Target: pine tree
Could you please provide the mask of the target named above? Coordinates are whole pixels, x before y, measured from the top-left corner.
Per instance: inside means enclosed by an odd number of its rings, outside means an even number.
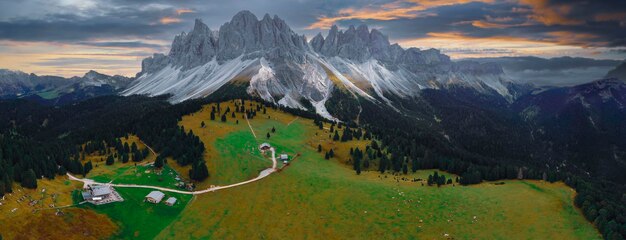
[[[83,176],[86,176],[90,170],[91,171],[93,169],[92,162],[90,161],[85,163],[83,169],[84,169]]]
[[[275,127],[272,127],[271,131],[273,134],[276,130]]]
[[[192,165],[192,167],[189,171],[190,178],[197,181],[201,181],[205,179],[209,176],[208,169],[204,161],[202,160],[197,162],[197,163]]]
[[[418,160],[417,158],[413,158],[412,161],[411,169],[414,174],[419,168],[418,164]]]
[[[226,122],[226,115],[225,114],[221,116],[221,120],[222,122]]]
[[[113,165],[114,163],[114,159],[112,155],[110,155],[107,157],[106,164],[107,165]]]
[[[320,152],[322,151],[322,147],[321,144],[318,144],[317,151]]]
[[[4,181],[1,181],[0,179],[0,198],[4,196],[5,192],[5,185]]]
[[[270,134],[269,131],[266,135],[266,138],[269,139],[270,138]]]
[[[329,157],[332,158],[334,157],[334,153],[333,149],[330,149],[329,153]]]
[[[158,169],[162,168],[164,165],[164,160],[162,156],[160,155],[158,156],[157,157],[155,161],[154,166],[154,167]]]
[[[339,139],[339,135],[338,131],[335,131],[333,138],[333,141],[338,141]]]
[[[325,157],[324,157],[327,161],[330,157],[328,152],[327,152],[325,152]]]
[[[21,186],[27,188],[32,189],[36,189],[37,187],[37,180],[35,172],[34,173],[33,169],[29,169],[23,173],[22,176]]]
[[[7,193],[12,193],[12,187],[13,181],[9,178],[8,174],[5,173],[3,179],[4,184],[5,182],[5,187],[4,192]]]
[[[201,123],[201,128],[204,128],[205,127],[205,123],[203,120]]]

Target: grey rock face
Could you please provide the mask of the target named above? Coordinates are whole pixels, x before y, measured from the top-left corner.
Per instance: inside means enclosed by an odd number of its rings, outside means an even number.
[[[155,72],[161,69],[166,66],[170,63],[170,58],[164,55],[159,53],[155,53],[152,57],[149,57],[142,60],[142,71],[137,74],[137,76],[139,76],[145,73],[148,73]]]
[[[211,60],[216,55],[217,37],[207,26],[198,19],[196,19],[194,29],[189,34],[183,33],[175,37],[170,52],[168,56],[170,57],[172,62],[176,63],[178,66],[182,66],[186,69],[192,68],[203,64]]]
[[[499,66],[465,62],[454,62],[446,55],[435,49],[422,50],[417,48],[404,49],[397,44],[390,44],[388,37],[376,29],[371,30],[365,25],[351,26],[344,31],[333,25],[325,38],[320,32],[309,43],[305,37],[297,34],[280,18],[266,14],[260,19],[248,11],[240,11],[228,22],[224,23],[216,33],[199,20],[195,22],[194,28],[189,34],[183,33],[175,37],[169,55],[157,54],[142,61],[142,72],[138,74],[138,81],[122,93],[126,95],[135,94],[158,95],[168,93],[173,95],[172,101],[176,102],[208,95],[233,79],[250,80],[248,93],[291,107],[300,107],[299,101],[307,100],[314,104],[319,114],[325,114],[324,104],[336,84],[341,84],[353,94],[362,96],[373,101],[383,100],[388,104],[393,104],[384,96],[390,94],[402,97],[416,96],[423,88],[439,88],[459,84],[486,92],[496,91],[504,95],[509,95],[505,78]]]
[[[155,72],[170,64],[185,70],[202,65],[214,59],[220,62],[231,60],[241,56],[245,59],[252,59],[262,57],[272,60],[277,59],[285,59],[302,63],[308,46],[306,38],[293,32],[285,22],[277,16],[271,17],[267,14],[260,21],[255,15],[248,11],[241,11],[234,16],[231,21],[222,25],[218,31],[213,31],[197,18],[193,30],[189,33],[182,33],[174,38],[171,49],[168,55],[156,54],[152,57],[145,59],[142,63],[142,70],[138,75]]]

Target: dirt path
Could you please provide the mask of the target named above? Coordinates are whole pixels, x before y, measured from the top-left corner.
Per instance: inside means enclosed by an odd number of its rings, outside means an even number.
[[[287,127],[291,124],[297,120],[298,120],[299,117],[297,117],[291,121],[287,124]]]
[[[197,195],[224,189],[231,188],[243,185],[257,181],[262,179],[270,175],[276,171],[277,163],[275,156],[275,148],[269,148],[272,153],[272,160],[273,164],[272,167],[261,171],[257,177],[249,180],[229,185],[223,186],[216,186],[202,190],[190,192],[181,190],[147,185],[125,184],[101,183],[95,181],[90,179],[82,178],[84,179],[78,178],[68,173],[67,174],[70,180],[83,182],[85,186],[91,184],[96,184],[110,186],[114,187],[137,188],[145,188],[159,190],[167,192],[171,192],[183,194],[193,195]]]
[[[250,129],[252,133],[256,140],[257,137],[248,119],[246,114],[244,114],[244,116]]]
[[[144,146],[150,150],[150,152],[156,156],[157,154],[153,149],[140,139],[139,140],[143,145],[144,143]]]

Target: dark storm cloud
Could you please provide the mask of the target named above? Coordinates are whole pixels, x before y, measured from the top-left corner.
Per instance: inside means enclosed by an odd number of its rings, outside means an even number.
[[[599,60],[587,58],[576,58],[568,57],[548,58],[530,57],[512,57],[484,58],[470,59],[474,61],[496,63],[502,66],[507,75],[518,82],[531,83],[541,86],[551,85],[552,86],[570,86],[584,83],[599,79],[606,75],[608,71],[614,68],[622,62],[615,60]]]
[[[23,41],[57,41],[62,42],[75,41],[104,38],[129,37],[137,37],[146,38],[155,37],[161,34],[167,33],[174,28],[176,24],[158,24],[160,17],[172,13],[173,9],[165,10],[136,11],[130,8],[121,8],[114,12],[110,12],[105,15],[100,16],[88,17],[70,14],[50,14],[45,16],[45,19],[36,19],[14,18],[7,21],[0,22],[0,39],[4,40]]]

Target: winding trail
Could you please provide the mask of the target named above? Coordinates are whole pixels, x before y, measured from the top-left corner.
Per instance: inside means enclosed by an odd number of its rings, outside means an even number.
[[[256,140],[257,137],[248,119],[246,114],[244,114],[244,116],[250,129],[252,133]]]
[[[269,149],[272,153],[272,161],[273,163],[272,168],[268,168],[260,172],[257,177],[249,180],[233,184],[224,186],[216,186],[208,188],[203,190],[195,191],[186,191],[161,187],[145,185],[128,184],[124,184],[104,183],[97,182],[91,179],[82,178],[78,178],[68,173],[67,174],[70,180],[83,182],[85,185],[92,184],[96,184],[115,187],[134,188],[143,188],[159,190],[167,192],[171,192],[183,194],[193,195],[197,195],[212,192],[219,190],[236,187],[254,182],[262,179],[277,171],[277,162],[275,156],[275,150],[273,147]]]
[[[297,117],[291,121],[287,124],[287,127],[300,118],[298,117]]]
[[[150,152],[151,152],[156,156],[157,154],[153,149],[140,139],[139,140],[140,142],[145,145],[147,149],[148,148]]]

